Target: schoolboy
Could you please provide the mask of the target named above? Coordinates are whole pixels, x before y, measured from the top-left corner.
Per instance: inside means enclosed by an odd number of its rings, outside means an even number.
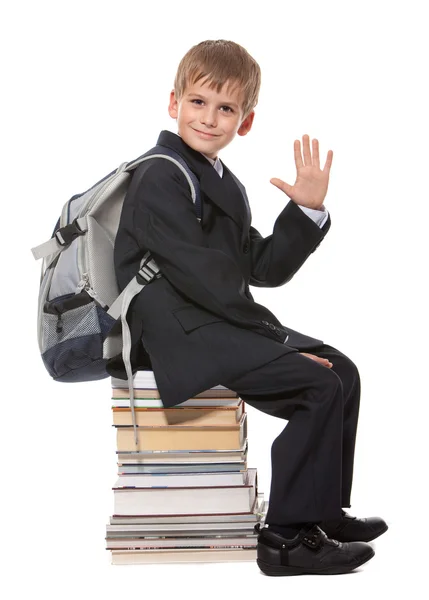
[[[168,109],[170,116],[177,121],[177,134],[163,130],[156,144],[172,148],[180,154],[197,177],[201,186],[202,220],[197,221],[187,179],[175,164],[158,157],[145,162],[136,169],[125,201],[115,245],[115,269],[121,290],[137,272],[143,254],[149,249],[164,276],[147,285],[130,307],[129,319],[133,342],[132,367],[153,369],[164,407],[171,407],[219,383],[237,392],[246,402],[264,412],[288,420],[287,426],[273,443],[270,500],[265,526],[258,535],[258,566],[270,576],[309,573],[331,574],[349,572],[368,560],[375,554],[368,542],[388,529],[381,518],[357,519],[340,509],[350,507],[355,441],[360,399],[359,372],[351,360],[334,348],[283,325],[270,310],[254,301],[248,286],[277,287],[287,282],[321,243],[330,226],[330,217],[324,206],[333,154],[329,150],[324,168],[320,170],[318,141],[303,135],[303,158],[299,139],[294,144],[297,178],[293,187],[275,177],[270,181],[291,199],[274,223],[273,234],[265,238],[251,225],[251,213],[244,187],[217,155],[236,135],[245,136],[252,128],[260,85],[260,67],[241,45],[226,40],[209,40],[192,47],[179,64]],[[120,361],[111,361],[110,374],[122,376]]]

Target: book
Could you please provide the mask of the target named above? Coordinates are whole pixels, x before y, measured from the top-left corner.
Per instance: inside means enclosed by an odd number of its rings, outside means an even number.
[[[212,524],[216,527],[222,527],[233,526],[244,523],[251,523],[252,527],[258,522],[264,522],[268,509],[269,502],[264,499],[264,493],[258,491],[255,503],[251,510],[233,513],[227,512],[223,513],[185,514],[178,513],[142,515],[112,515],[110,518],[110,525],[122,526],[127,525],[131,526],[142,525],[149,531],[153,530],[155,534],[160,535],[159,531],[167,531],[172,528],[181,529],[185,527],[189,529],[201,527],[208,527]]]
[[[127,516],[111,516],[110,521],[106,528],[107,537],[130,534],[136,532],[159,537],[171,535],[179,536],[184,535],[214,535],[229,532],[235,535],[242,533],[252,533],[255,523],[264,523],[268,505],[263,492],[258,492],[253,512],[228,514],[186,515],[159,515],[143,517]]]
[[[204,463],[215,463],[221,461],[225,463],[232,463],[245,460],[248,450],[248,440],[245,438],[242,445],[238,449],[222,450],[207,449],[205,450],[194,449],[184,450],[143,450],[137,451],[134,449],[130,451],[117,451],[117,461],[123,464],[156,465],[162,464],[166,465],[183,464],[193,464],[198,465]]]
[[[111,564],[115,565],[138,564],[175,563],[198,563],[233,562],[256,561],[257,555],[256,548],[226,549],[204,549],[197,549],[199,550],[185,549],[141,550],[111,550]]]
[[[194,397],[174,406],[174,408],[189,407],[203,407],[236,406],[238,396],[231,397],[227,396],[222,398],[215,394],[211,397]],[[165,408],[160,397],[156,397],[153,390],[134,390],[134,406],[144,408]],[[112,406],[130,408],[129,391],[125,390],[116,389],[112,391]]]
[[[240,485],[245,483],[248,470],[228,473],[216,472],[209,473],[201,472],[192,473],[166,474],[155,473],[149,474],[125,475],[120,475],[114,485],[114,489],[125,489],[171,487],[194,487],[211,486]]]
[[[173,506],[175,514],[191,514],[253,511],[256,505],[257,483],[257,469],[248,469],[245,482],[240,485],[208,486],[200,487],[178,487],[119,489],[114,487],[114,515],[152,515],[169,514]]]
[[[235,405],[226,407],[213,407],[207,408],[203,407],[153,408],[135,408],[136,424],[141,426],[164,425],[173,425],[177,424],[188,425],[231,425],[239,422],[244,411],[244,403],[241,399],[237,399]],[[132,412],[130,407],[119,407],[112,407],[114,425],[132,425]]]
[[[116,426],[117,440],[117,450],[121,452],[136,450],[184,450],[188,451],[193,449],[204,450],[228,450],[240,448],[247,435],[247,413],[243,412],[240,422],[234,425],[226,425],[214,426],[210,425],[198,426],[171,425],[165,426],[137,426],[137,448],[134,439],[134,430],[132,426]]]
[[[176,539],[185,538],[211,538],[209,537],[227,538],[254,535],[254,523],[249,523],[241,526],[235,525],[234,528],[221,527],[220,524],[216,524],[216,528],[210,529],[206,526],[202,529],[196,530],[189,529],[188,527],[182,526],[180,530],[173,530],[169,529],[161,532],[148,531],[145,526],[106,526],[111,528],[106,530],[106,541],[110,540],[141,539],[148,538],[152,540],[164,538],[172,538]]]
[[[118,463],[118,475],[127,474],[142,474],[155,473],[159,474],[192,473],[198,473],[202,472],[206,473],[213,472],[230,472],[243,471],[247,470],[247,461],[241,461],[237,463],[212,463],[186,464],[182,462],[175,465],[150,465],[124,464]]]
[[[149,549],[172,548],[176,549],[185,548],[203,549],[208,548],[256,548],[257,542],[257,534],[252,534],[243,536],[233,537],[226,536],[218,537],[178,538],[174,537],[166,538],[110,538],[106,539],[106,547],[108,550],[117,549],[127,550],[128,549]]]

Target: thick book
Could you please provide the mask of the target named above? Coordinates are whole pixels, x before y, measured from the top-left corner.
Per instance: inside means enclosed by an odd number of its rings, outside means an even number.
[[[193,464],[198,465],[204,463],[214,463],[218,462],[231,463],[245,460],[248,450],[248,440],[245,438],[240,448],[234,449],[216,450],[212,449],[202,450],[197,449],[179,450],[143,450],[137,451],[134,449],[130,451],[116,451],[118,462],[124,464],[155,465],[168,465]]]
[[[190,450],[194,449],[203,450],[228,450],[241,448],[247,435],[247,413],[243,412],[239,423],[232,425],[210,426],[212,425],[198,426],[170,425],[166,426],[137,426],[137,447],[134,438],[134,428],[130,426],[116,426],[117,434],[117,450],[121,452],[125,451],[140,450]]]
[[[188,514],[217,513],[253,511],[256,503],[257,487],[257,469],[248,469],[246,480],[242,485],[235,485],[194,487],[179,487],[118,489],[114,487],[114,515],[133,515]]]
[[[253,527],[257,522],[263,523],[268,510],[269,501],[264,500],[264,493],[257,491],[257,496],[253,507],[244,511],[231,513],[227,512],[223,513],[185,514],[176,513],[143,515],[112,515],[110,518],[110,525],[115,526],[143,526],[149,531],[154,531],[154,535],[162,535],[161,531],[167,531],[173,528],[179,529],[188,528],[208,527],[212,524],[216,527],[226,527],[229,523],[232,527],[244,523],[251,523]]]
[[[106,537],[113,537],[128,536],[133,534],[159,537],[172,536],[187,536],[222,535],[226,533],[233,535],[251,534],[256,523],[264,523],[268,504],[264,499],[264,492],[258,492],[253,513],[227,515],[192,515],[158,516],[154,518],[146,517],[110,517],[110,523],[106,525]]]
[[[256,548],[226,549],[200,549],[196,550],[188,549],[140,550],[111,550],[111,564],[115,565],[138,564],[183,563],[214,563],[256,561],[257,555]]]
[[[241,399],[237,399],[234,406],[222,407],[212,407],[208,408],[204,407],[150,408],[135,408],[136,424],[140,426],[165,425],[232,425],[240,422],[241,417],[244,411],[244,403]],[[132,413],[131,408],[125,407],[112,407],[114,425],[132,425]]]

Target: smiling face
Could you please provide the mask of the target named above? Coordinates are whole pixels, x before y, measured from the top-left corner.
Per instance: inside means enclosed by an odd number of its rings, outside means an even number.
[[[218,152],[229,144],[236,135],[246,135],[251,128],[254,116],[254,110],[243,121],[241,90],[233,89],[226,84],[219,93],[201,81],[197,83],[187,86],[180,101],[176,99],[174,89],[170,95],[170,101],[168,110],[171,117],[177,120],[178,132],[182,139],[193,149],[200,152],[213,159],[217,157]]]

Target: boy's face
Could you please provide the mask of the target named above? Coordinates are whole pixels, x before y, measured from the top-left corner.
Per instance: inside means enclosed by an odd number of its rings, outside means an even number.
[[[182,98],[178,102],[173,89],[170,95],[169,112],[171,117],[177,120],[178,132],[187,145],[215,160],[219,151],[230,143],[236,134],[243,136],[247,134],[251,128],[254,116],[254,110],[243,121],[241,90],[231,90],[226,83],[220,93],[199,82],[185,88]]]

